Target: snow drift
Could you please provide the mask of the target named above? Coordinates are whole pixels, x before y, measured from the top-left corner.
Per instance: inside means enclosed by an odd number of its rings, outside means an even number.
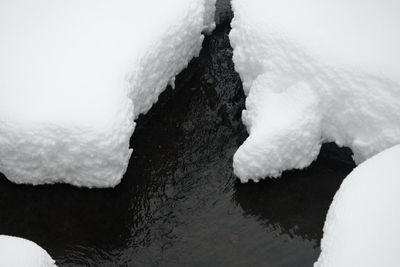
[[[399,145],[378,154],[357,167],[344,181],[335,196],[328,213],[324,228],[324,236],[321,243],[322,252],[318,261],[314,267],[346,267],[361,266],[365,267],[386,266],[398,266],[400,246],[398,239],[400,235],[400,214],[399,210],[400,196],[398,192],[400,185],[400,147]]]
[[[129,147],[129,140],[134,130],[134,121],[139,115],[148,111],[159,95],[181,70],[185,68],[190,60],[199,53],[203,39],[202,31],[211,31],[214,26],[213,18],[215,0],[171,0],[167,1],[121,0],[112,1],[106,0],[41,0],[37,1],[21,0],[2,0],[0,5],[0,171],[12,182],[36,184],[63,182],[78,186],[97,187],[110,187],[119,183],[126,169],[132,151]]]
[[[234,52],[233,61],[242,79],[246,96],[246,108],[241,115],[250,135],[234,156],[234,172],[244,183],[250,179],[257,180],[267,177],[278,177],[282,171],[307,167],[318,155],[322,142],[335,142],[340,146],[348,146],[353,150],[355,163],[360,163],[381,151],[400,142],[400,49],[400,18],[397,13],[400,8],[400,2],[393,0],[369,0],[365,1],[331,0],[326,1],[310,0],[297,1],[285,0],[232,0],[234,15],[230,37]]]
[[[10,236],[0,235],[0,265],[10,267],[55,267],[55,261],[50,257],[46,251],[39,246],[33,242],[22,238],[14,237]]]

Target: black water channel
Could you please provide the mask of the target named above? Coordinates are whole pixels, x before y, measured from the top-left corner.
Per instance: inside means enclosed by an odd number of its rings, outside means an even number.
[[[229,1],[218,1],[217,30],[205,39],[200,57],[192,61],[187,69],[181,73],[177,79],[175,91],[169,88],[161,95],[160,100],[148,114],[141,117],[131,142],[134,149],[129,168],[120,185],[112,189],[93,190],[76,188],[68,185],[26,186],[11,184],[3,176],[0,180],[0,234],[14,235],[33,240],[47,250],[60,266],[295,266],[311,266],[320,253],[319,243],[326,214],[331,201],[342,180],[354,168],[349,151],[330,145],[325,145],[317,161],[305,170],[288,172],[278,179],[268,179],[258,183],[241,184],[232,174],[232,155],[248,135],[240,120],[245,98],[242,91],[240,77],[235,73],[228,36],[231,17]]]

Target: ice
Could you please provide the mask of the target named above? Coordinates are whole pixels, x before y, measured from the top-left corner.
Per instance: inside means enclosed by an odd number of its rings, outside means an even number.
[[[146,113],[157,100],[159,95],[181,70],[185,68],[190,60],[199,53],[204,36],[202,32],[209,32],[215,27],[213,18],[215,0],[177,0],[159,1],[131,0],[65,0],[1,0],[0,5],[0,171],[10,180],[17,183],[39,184],[61,182],[90,187],[112,187],[119,183],[127,167],[132,150],[129,146],[129,140],[134,130],[134,121],[139,114]]]
[[[55,267],[55,261],[50,257],[46,251],[39,246],[33,242],[22,238],[14,237],[10,236],[0,235],[0,266],[15,267]]]
[[[361,266],[365,267],[388,266],[399,266],[399,258],[400,244],[398,240],[400,233],[400,212],[399,208],[400,198],[398,191],[400,184],[400,144],[371,158],[360,165],[344,180],[331,205],[327,216],[324,228],[324,235],[321,243],[322,251],[320,257],[313,267],[348,267]]]
[[[286,0],[232,0],[234,16],[230,37],[234,52],[233,60],[243,82],[246,98],[246,109],[243,113],[243,121],[249,131],[249,137],[238,150],[234,157],[234,171],[242,182],[280,176],[283,170],[306,168],[318,156],[321,144],[325,142],[335,142],[340,146],[346,146],[352,149],[356,163],[360,163],[383,150],[400,142],[400,49],[400,16],[396,13],[400,8],[400,2],[395,0],[329,0],[325,1],[311,0],[296,1]]]

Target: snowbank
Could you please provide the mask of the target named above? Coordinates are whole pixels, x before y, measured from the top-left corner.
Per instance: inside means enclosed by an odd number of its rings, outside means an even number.
[[[55,267],[55,261],[50,257],[46,251],[39,246],[33,242],[22,238],[14,237],[10,236],[0,235],[0,266],[15,267]]]
[[[321,144],[325,142],[335,142],[340,146],[347,146],[352,149],[356,163],[360,163],[379,152],[400,142],[400,49],[400,33],[398,29],[400,18],[397,13],[400,7],[400,2],[393,0],[369,0],[365,1],[331,0],[326,1],[310,0],[297,1],[285,0],[232,0],[234,15],[230,37],[234,52],[235,67],[241,76],[247,97],[246,108],[243,112],[243,121],[249,131],[249,137],[234,155],[234,172],[244,183],[250,179],[257,181],[268,176],[277,178],[283,170],[305,168],[318,156]]]
[[[314,267],[346,267],[361,266],[365,267],[388,266],[399,266],[399,258],[400,244],[398,240],[400,233],[400,211],[399,207],[400,197],[398,190],[400,186],[400,147],[399,145],[378,154],[357,167],[344,181],[336,195],[328,213],[324,228],[324,236],[321,243],[322,252],[318,261]]]
[[[203,39],[202,31],[211,31],[214,26],[213,18],[215,0],[170,0],[166,1],[122,0],[111,1],[105,0],[41,0],[37,1],[23,0],[2,0],[0,5],[0,171],[12,182],[36,184],[63,182],[78,186],[97,187],[110,187],[119,183],[126,169],[132,151],[129,147],[129,140],[134,130],[134,120],[142,113],[146,113],[157,100],[159,95],[181,70],[185,68],[190,60],[199,53]]]

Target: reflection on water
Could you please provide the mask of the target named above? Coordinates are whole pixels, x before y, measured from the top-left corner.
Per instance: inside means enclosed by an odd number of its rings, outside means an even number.
[[[308,168],[302,171],[296,171],[286,172],[280,179],[269,179],[256,184],[252,183],[237,185],[234,196],[234,200],[243,208],[245,214],[257,216],[266,227],[271,229],[278,230],[283,234],[287,234],[291,237],[298,236],[311,241],[319,241],[322,237],[322,232],[315,229],[322,229],[325,220],[326,212],[330,205],[333,197],[341,183],[343,178],[354,168],[354,164],[351,158],[351,152],[346,149],[340,149],[333,144],[328,144],[323,146],[320,156],[317,161]]]
[[[4,179],[0,179],[0,233],[24,237],[35,241],[50,253],[60,266],[296,266],[310,266],[319,254],[319,244],[324,218],[333,195],[345,175],[354,165],[341,161],[348,158],[348,153],[340,154],[332,158],[332,152],[343,153],[335,147],[325,147],[332,151],[324,154],[308,170],[286,173],[283,179],[262,181],[258,184],[239,184],[232,173],[232,155],[247,136],[240,119],[244,101],[240,79],[233,70],[232,53],[228,38],[230,14],[228,0],[220,0],[219,4],[220,24],[214,34],[206,39],[201,56],[191,62],[190,66],[178,77],[175,90],[169,89],[162,95],[159,102],[149,114],[140,118],[132,143],[134,151],[129,168],[121,184],[114,189],[92,190],[75,188],[67,185],[42,186],[38,187],[15,185]]]

